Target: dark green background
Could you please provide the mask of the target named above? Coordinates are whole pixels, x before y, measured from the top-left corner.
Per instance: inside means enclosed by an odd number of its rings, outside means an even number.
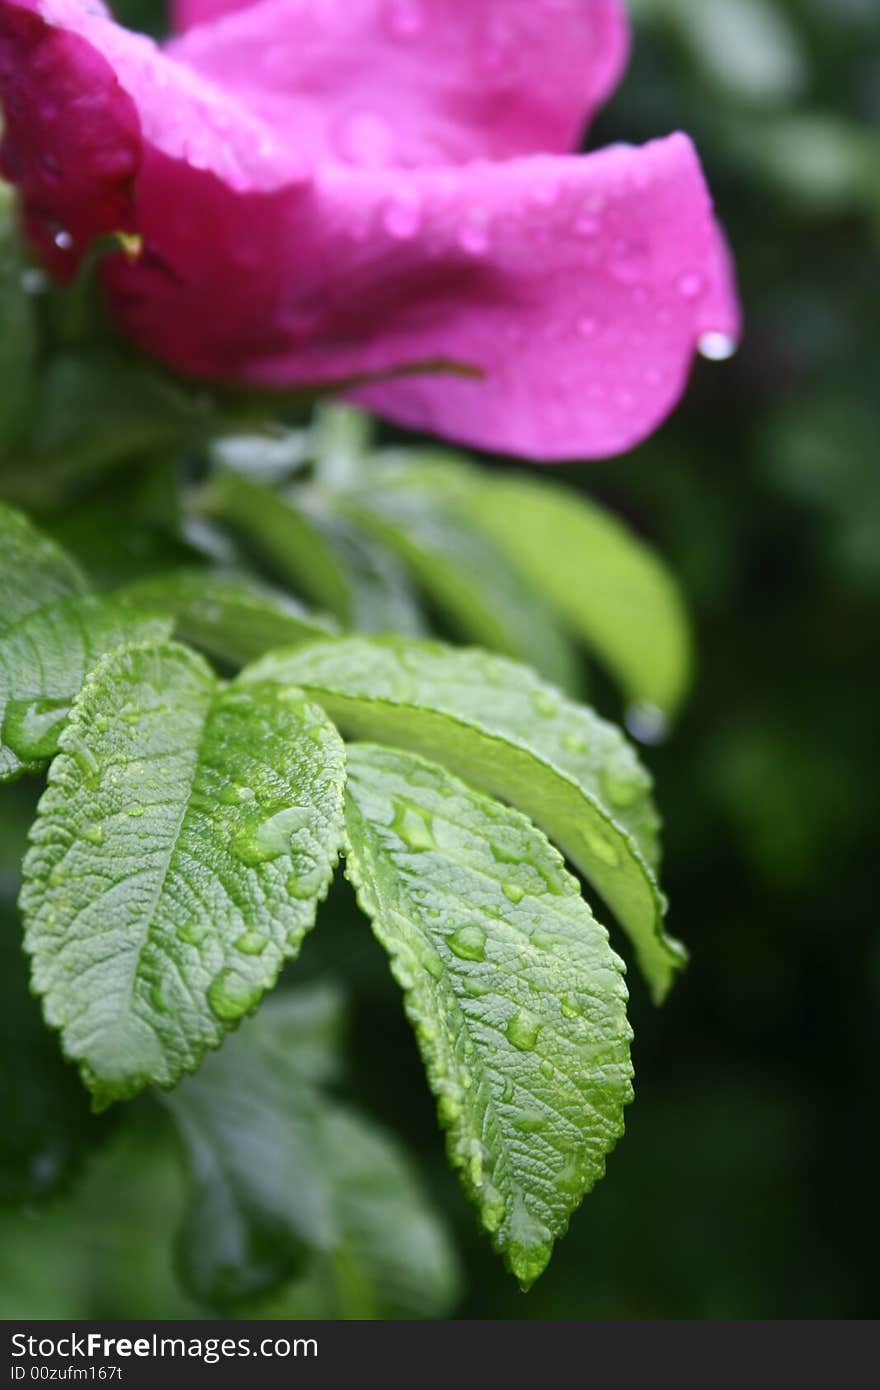
[[[298,970],[302,978],[340,974],[353,990],[352,1067],[347,1089],[407,1141],[456,1233],[467,1276],[457,1315],[474,1318],[833,1318],[877,1315],[877,1066],[880,942],[876,918],[880,641],[880,6],[872,0],[640,0],[635,54],[625,83],[591,135],[591,144],[645,139],[684,127],[698,142],[736,257],[747,321],[745,345],[731,365],[699,364],[687,401],[656,439],[626,459],[561,473],[614,506],[662,550],[681,579],[697,621],[699,665],[693,699],[667,746],[649,753],[665,818],[671,927],[693,949],[692,967],[661,1013],[631,973],[637,1090],[627,1135],[535,1290],[523,1297],[491,1255],[448,1173],[419,1062],[383,958],[341,887],[325,929],[311,937]],[[98,1247],[87,1311],[96,1316],[186,1315],[191,1308],[168,1287],[164,1266],[118,1256],[107,1278]],[[32,1298],[50,1314],[66,1297],[65,1252],[27,1238],[27,1224],[17,1227],[16,1312]],[[107,1198],[135,1243],[163,1219],[135,1185]],[[166,1202],[180,1200],[171,1178]],[[614,695],[599,698],[616,715]]]

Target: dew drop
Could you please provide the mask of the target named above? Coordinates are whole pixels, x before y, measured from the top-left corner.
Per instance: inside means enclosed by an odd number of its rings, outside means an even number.
[[[632,805],[638,798],[642,790],[642,786],[639,780],[623,772],[618,772],[613,769],[606,769],[602,774],[601,778],[602,786],[610,801],[615,805],[622,808]]]
[[[405,799],[399,799],[394,802],[395,812],[392,828],[411,851],[418,852],[428,851],[436,848],[436,841],[434,836],[432,815]]]
[[[695,300],[701,295],[704,289],[704,281],[698,273],[688,273],[681,276],[677,283],[678,293],[687,300]]]
[[[652,704],[645,702],[637,702],[627,709],[625,719],[627,729],[638,741],[647,746],[658,746],[666,741],[669,733],[669,723],[662,711]]]
[[[248,825],[233,838],[231,847],[233,853],[241,862],[250,867],[273,861],[290,852],[292,837],[296,832],[305,828],[311,823],[311,815],[307,809],[299,807],[289,807],[275,813],[259,823]]]
[[[558,701],[553,695],[546,691],[539,691],[533,695],[532,702],[534,708],[537,713],[543,717],[554,717],[558,712]]]
[[[55,245],[59,250],[66,251],[71,250],[74,244],[73,237],[70,232],[64,229],[60,229],[54,235],[53,240]]]
[[[470,961],[481,961],[485,960],[486,931],[475,923],[458,928],[447,940],[448,947],[458,958]]]
[[[570,1020],[576,1018],[579,1012],[576,1002],[573,996],[569,995],[564,995],[561,1001],[561,1011],[564,1017]]]
[[[525,1010],[520,1010],[507,1022],[506,1035],[515,1048],[523,1052],[533,1050],[536,1044],[541,1025]]]
[[[246,955],[253,956],[262,954],[268,943],[268,936],[254,931],[247,931],[235,940],[236,949]]]
[[[547,1058],[540,1063],[540,1070],[545,1079],[552,1080],[554,1077],[554,1070],[553,1065]]]
[[[520,903],[525,896],[525,890],[519,885],[513,882],[505,882],[502,886],[502,890],[505,896],[512,904],[516,905]]]
[[[484,255],[488,251],[489,245],[489,232],[484,222],[469,221],[462,226],[458,235],[458,242],[462,249],[471,255],[478,256]]]
[[[583,736],[573,733],[567,733],[562,736],[561,741],[562,747],[567,751],[576,754],[585,753],[587,745]]]
[[[219,1020],[232,1023],[240,1018],[257,1004],[262,994],[262,990],[259,985],[254,985],[245,980],[232,969],[227,968],[221,971],[207,989],[207,1001],[212,1011]]]
[[[421,210],[417,201],[399,199],[389,205],[383,216],[383,225],[390,236],[397,240],[409,240],[417,234],[421,225]]]
[[[704,334],[699,338],[698,348],[700,355],[707,360],[719,362],[728,360],[736,354],[739,346],[738,340],[730,335],[722,332],[712,331]]]

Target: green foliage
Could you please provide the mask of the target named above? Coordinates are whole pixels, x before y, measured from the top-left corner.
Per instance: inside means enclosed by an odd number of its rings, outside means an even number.
[[[621,967],[559,855],[529,818],[493,799],[500,795],[543,825],[620,914],[659,1000],[682,957],[662,931],[657,832],[649,778],[618,731],[528,670],[501,657],[408,638],[352,637],[249,573],[199,568],[160,572],[99,598],[73,561],[19,513],[3,509],[9,607],[2,651],[9,774],[51,766],[24,862],[21,903],[34,989],[99,1110],[160,1086],[186,1152],[189,1189],[175,1257],[183,1282],[199,1304],[223,1310],[329,1308],[345,1316],[422,1316],[445,1307],[453,1284],[449,1254],[398,1152],[382,1134],[322,1093],[334,1065],[323,1041],[334,1015],[280,997],[216,1056],[206,1056],[255,1009],[313,923],[344,839],[343,792],[348,784],[348,871],[404,991],[456,1168],[498,1250],[525,1288],[541,1273],[574,1208],[602,1174],[630,1095],[629,1036]],[[376,544],[328,509],[319,486],[296,509],[244,474],[225,472],[219,490],[277,565],[295,539],[317,538],[289,571]],[[360,586],[351,559],[326,567],[313,592],[352,591]],[[171,630],[234,668],[252,660],[228,687]],[[344,732],[391,746],[351,746],[349,772],[337,724]],[[320,437],[339,454],[341,434],[325,413]],[[378,565],[392,594],[395,559]],[[45,1143],[38,1105],[33,1143]]]
[[[269,655],[242,674],[243,682],[278,681],[302,686],[349,736],[388,743],[436,757],[471,782],[521,807],[552,837],[613,908],[633,940],[641,966],[659,1003],[686,959],[683,948],[663,931],[665,903],[656,879],[658,822],[647,774],[618,730],[553,689],[528,669],[487,654],[398,639],[352,638]]]
[[[218,659],[234,665],[243,665],[273,648],[291,645],[331,634],[335,629],[335,623],[312,613],[284,592],[273,589],[246,576],[211,572],[194,568],[159,575],[131,586],[120,597],[136,609],[153,610],[173,616],[175,634]]]
[[[442,1315],[455,1287],[455,1267],[441,1228],[427,1205],[405,1157],[372,1123],[327,1096],[322,1086],[337,1073],[342,1007],[339,995],[323,988],[276,995],[238,1037],[166,1098],[188,1155],[189,1189],[184,1220],[177,1239],[178,1267],[194,1297],[209,1307],[245,1306],[256,1316],[394,1317]]]
[[[405,752],[356,744],[349,751],[347,869],[402,987],[448,1139],[448,1153],[496,1246],[524,1288],[529,1288],[549,1262],[554,1240],[567,1229],[569,1215],[604,1172],[604,1158],[623,1131],[623,1109],[631,1096],[626,999],[621,966],[560,859],[540,832],[522,816],[473,791],[443,769]]]
[[[99,1107],[132,1096],[149,1084],[172,1086],[204,1057],[275,982],[283,961],[296,955],[328,886],[340,845],[343,756],[340,740],[323,715],[298,692],[269,685],[223,690],[202,660],[178,645],[158,644],[121,648],[96,665],[73,707],[32,834],[21,900],[36,989],[43,996],[47,1022],[61,1030],[66,1053],[75,1060]]]
[[[170,625],[160,617],[89,594],[85,579],[67,555],[33,528],[25,516],[0,504],[0,584],[5,599],[0,614],[0,782],[40,769],[54,753],[70,707],[87,673],[98,657],[125,641],[159,639],[169,634]]]

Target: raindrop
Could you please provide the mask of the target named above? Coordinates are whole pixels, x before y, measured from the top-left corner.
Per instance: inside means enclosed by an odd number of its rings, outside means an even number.
[[[532,703],[536,712],[543,717],[554,717],[558,712],[558,701],[550,692],[540,691],[533,696]]]
[[[704,289],[704,281],[698,273],[688,273],[681,276],[676,285],[681,296],[688,300],[695,300],[701,295]]]
[[[103,828],[99,823],[86,827],[82,832],[82,838],[99,847],[104,841],[104,832]]]
[[[701,356],[708,360],[717,362],[729,360],[737,352],[739,344],[737,339],[730,335],[719,331],[714,331],[703,334],[699,340],[698,349]]]
[[[235,971],[227,968],[221,971],[207,989],[207,1001],[212,1011],[219,1020],[232,1023],[240,1018],[257,1004],[263,992],[259,985],[254,985],[241,978]]]
[[[472,222],[465,223],[459,232],[458,241],[462,249],[471,255],[478,256],[484,255],[487,251],[489,246],[489,235],[488,230],[484,223]]]
[[[310,813],[305,808],[291,807],[275,813],[256,825],[249,825],[235,836],[232,842],[232,851],[241,862],[250,867],[273,861],[290,852],[292,836],[298,831],[307,827],[311,820]]]
[[[485,953],[486,933],[483,928],[475,924],[460,926],[448,939],[449,949],[460,959],[471,961],[485,961]]]
[[[70,232],[64,229],[60,229],[54,235],[53,240],[56,248],[63,251],[67,251],[72,249],[74,242],[73,237]]]
[[[408,801],[402,799],[395,801],[395,813],[392,828],[408,848],[416,853],[437,848],[433,830],[433,818],[428,812]]]
[[[519,1010],[508,1022],[506,1030],[507,1037],[514,1047],[521,1051],[530,1051],[535,1047],[540,1029],[540,1025],[526,1010]]]
[[[639,702],[630,706],[626,712],[625,721],[627,729],[638,741],[648,746],[657,746],[666,741],[669,733],[669,724],[667,718],[659,708],[647,702]]]
[[[502,885],[502,890],[505,896],[512,904],[516,905],[520,903],[525,896],[525,890],[517,884],[512,882],[507,882]]]
[[[236,948],[244,954],[252,956],[261,954],[265,949],[268,943],[268,937],[261,933],[249,930],[236,939],[235,944]]]
[[[398,240],[408,240],[415,236],[421,226],[421,209],[415,200],[401,200],[391,203],[383,215],[383,224],[389,235]]]

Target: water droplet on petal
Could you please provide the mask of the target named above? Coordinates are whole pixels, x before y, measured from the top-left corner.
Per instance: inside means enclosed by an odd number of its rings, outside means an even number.
[[[738,340],[732,336],[723,332],[714,331],[703,334],[699,340],[698,349],[701,356],[710,361],[723,361],[728,360],[735,355],[739,346]]]
[[[488,229],[484,221],[468,221],[461,228],[458,235],[458,242],[462,249],[471,255],[478,256],[485,255],[489,247],[489,234]]]
[[[74,244],[73,237],[70,232],[64,229],[60,229],[54,235],[53,240],[55,245],[59,250],[66,251],[71,250]]]
[[[408,240],[415,236],[421,226],[421,211],[418,201],[414,198],[398,198],[387,207],[383,216],[383,224],[389,235],[398,240]]]
[[[704,291],[704,282],[702,276],[696,273],[688,273],[681,276],[677,283],[678,293],[687,300],[696,300]]]

